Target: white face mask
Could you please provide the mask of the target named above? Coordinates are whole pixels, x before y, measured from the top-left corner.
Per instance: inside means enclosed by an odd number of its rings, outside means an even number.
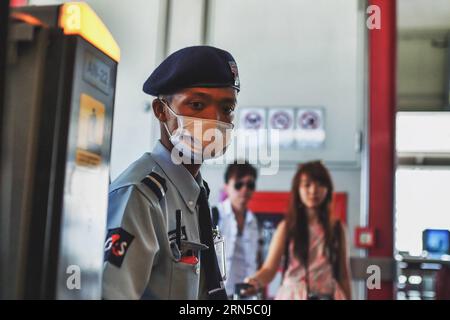
[[[231,142],[231,132],[234,127],[233,123],[228,123],[216,120],[199,118],[179,115],[174,112],[164,101],[163,103],[177,119],[178,127],[171,134],[165,122],[164,125],[169,135],[171,142],[176,150],[182,153],[182,158],[184,163],[192,163],[192,159],[196,163],[200,164],[204,160],[216,158],[223,154]]]

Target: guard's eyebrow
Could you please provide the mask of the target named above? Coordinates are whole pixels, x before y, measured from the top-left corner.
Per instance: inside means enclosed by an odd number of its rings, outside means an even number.
[[[204,98],[210,98],[211,100],[211,95],[206,93],[200,92],[191,92],[187,95],[190,96],[198,96]]]
[[[229,98],[228,97],[220,99],[220,103],[236,104],[237,104],[237,99],[235,98]]]
[[[213,96],[207,93],[201,92],[191,92],[187,94],[187,95],[183,100],[191,99],[192,98],[196,96],[196,97],[200,97],[200,98],[213,100]],[[219,98],[218,101],[220,103],[230,103],[235,104],[237,103],[237,99],[234,97],[225,97],[223,98]]]
[[[189,92],[181,99],[181,103],[185,103],[188,102],[193,99],[198,98],[196,99],[201,99],[204,101],[208,101],[208,102],[212,101],[212,96],[206,93],[200,92]]]

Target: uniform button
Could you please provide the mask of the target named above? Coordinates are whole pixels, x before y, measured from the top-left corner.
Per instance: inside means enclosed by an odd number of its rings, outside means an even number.
[[[191,200],[188,202],[189,206],[193,206],[194,205],[194,201]]]
[[[195,272],[198,276],[200,272],[200,268],[198,267],[195,268]]]

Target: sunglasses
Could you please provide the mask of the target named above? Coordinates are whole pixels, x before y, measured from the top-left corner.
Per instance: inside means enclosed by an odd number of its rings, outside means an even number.
[[[240,190],[245,184],[247,187],[247,189],[252,190],[256,189],[255,188],[255,183],[254,181],[250,181],[246,183],[239,181],[241,182],[237,182],[234,184],[234,188],[237,190]]]

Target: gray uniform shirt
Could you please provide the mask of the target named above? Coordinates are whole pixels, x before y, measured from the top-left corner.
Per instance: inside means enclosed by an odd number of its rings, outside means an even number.
[[[200,271],[200,261],[195,265],[177,261],[172,252],[169,239],[173,239],[176,227],[175,210],[182,209],[182,239],[200,243],[198,219],[197,201],[203,182],[200,172],[195,179],[183,165],[176,165],[172,162],[170,153],[159,141],[151,153],[147,153],[127,168],[110,186],[108,214],[108,233],[105,245],[105,256],[102,291],[104,299],[202,299],[207,298],[207,289]],[[167,188],[165,192],[161,183],[156,183],[161,189],[160,197],[147,185],[141,181],[152,172],[162,178]]]

